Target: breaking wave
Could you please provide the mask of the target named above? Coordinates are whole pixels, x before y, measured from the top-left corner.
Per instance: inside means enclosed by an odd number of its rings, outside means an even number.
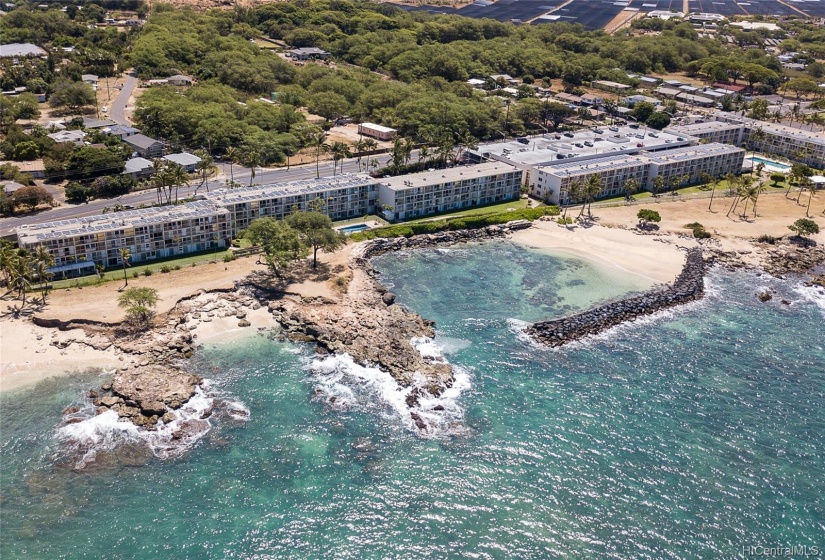
[[[460,403],[460,395],[472,387],[470,373],[459,367],[453,367],[454,382],[439,395],[433,395],[426,390],[427,382],[423,375],[416,373],[412,385],[408,387],[401,387],[390,373],[376,366],[366,366],[356,363],[349,354],[340,354],[312,360],[308,367],[312,372],[316,399],[322,400],[335,409],[353,409],[374,412],[401,424],[404,428],[425,437],[441,437],[464,434],[468,430],[464,424],[464,410]],[[413,344],[427,361],[447,363],[442,350],[431,338],[413,338]],[[419,395],[415,404],[409,406],[408,399],[415,394]],[[416,417],[427,427],[422,429],[416,422]]]
[[[135,444],[145,449],[147,454],[163,460],[180,457],[206,435],[212,428],[211,418],[215,417],[215,412],[223,412],[229,418],[236,421],[247,421],[250,414],[249,410],[242,402],[226,399],[217,402],[216,395],[210,392],[209,384],[204,382],[205,389],[197,388],[195,395],[180,408],[171,412],[173,419],[167,423],[159,420],[154,429],[140,427],[125,419],[120,418],[116,411],[108,410],[98,415],[92,402],[88,399],[82,409],[64,416],[65,424],[55,430],[55,439],[60,443],[58,454],[72,462],[72,468],[79,470],[92,465],[100,459],[102,454],[113,454],[124,444]]]

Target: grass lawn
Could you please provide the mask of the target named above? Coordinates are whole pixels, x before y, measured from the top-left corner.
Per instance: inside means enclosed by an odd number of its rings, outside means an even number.
[[[398,223],[415,223],[434,220],[432,219],[444,219],[463,216],[483,215],[488,214],[504,212],[511,208],[518,210],[527,208],[528,199],[521,198],[517,200],[468,209],[463,211],[432,215],[424,218],[400,222]],[[533,207],[543,206],[541,203],[535,204],[535,200]]]
[[[128,278],[133,278],[135,272],[142,276],[147,269],[153,274],[163,274],[162,269],[167,266],[172,270],[205,264],[214,261],[222,261],[229,251],[221,250],[216,253],[211,252],[157,261],[147,264],[136,264],[126,269]],[[96,285],[111,281],[123,280],[123,268],[114,268],[104,272],[100,279],[95,274],[84,277],[52,281],[51,285],[53,290]]]
[[[680,196],[688,196],[703,193],[710,197],[712,188],[708,185],[696,185],[677,189],[675,192]],[[787,189],[787,184],[783,181],[774,186],[772,181],[766,180],[764,183],[764,193],[783,192]],[[730,188],[728,180],[721,180],[716,188],[715,197],[725,197],[728,193]],[[601,203],[624,202],[624,194],[597,200],[596,202]],[[634,194],[634,200],[642,200],[655,198],[650,191],[642,191]],[[674,199],[678,200],[678,197],[671,194],[671,191],[666,191],[659,194],[659,200],[670,200]]]
[[[376,221],[383,225],[390,225],[387,221],[381,217],[376,215],[367,215],[369,216],[356,218],[345,220],[333,221],[333,227],[337,228],[337,227],[364,223],[366,220],[367,222]]]

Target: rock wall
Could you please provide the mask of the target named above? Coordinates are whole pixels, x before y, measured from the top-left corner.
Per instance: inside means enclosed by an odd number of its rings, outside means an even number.
[[[596,334],[627,321],[702,298],[704,293],[704,274],[705,266],[701,248],[688,249],[686,263],[682,271],[672,284],[664,288],[652,290],[644,294],[608,303],[587,311],[564,318],[540,322],[528,327],[525,332],[537,340],[549,346],[558,347],[586,336]]]
[[[419,249],[434,246],[446,245],[464,242],[480,241],[497,238],[503,238],[515,231],[530,228],[533,224],[527,220],[515,220],[504,224],[487,226],[483,228],[440,232],[432,234],[423,234],[410,237],[382,238],[376,239],[364,245],[358,256],[369,259],[386,253],[403,250]]]

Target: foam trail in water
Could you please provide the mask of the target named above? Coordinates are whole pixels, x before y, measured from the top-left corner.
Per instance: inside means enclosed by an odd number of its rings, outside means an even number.
[[[154,430],[139,427],[129,421],[120,418],[115,410],[108,410],[100,414],[95,414],[95,408],[89,401],[80,412],[67,415],[64,421],[73,422],[56,429],[55,437],[62,445],[63,451],[77,458],[73,468],[81,469],[94,461],[98,453],[112,451],[118,446],[125,443],[140,443],[146,445],[157,458],[164,459],[179,457],[210,431],[212,425],[209,419],[215,405],[215,395],[197,387],[195,395],[180,408],[171,412],[173,418],[168,422],[159,421]],[[246,421],[251,413],[244,404],[233,400],[228,400],[223,403],[228,417],[237,421]],[[204,388],[209,391],[209,382],[204,382]]]
[[[426,391],[427,381],[424,376],[417,373],[413,376],[413,384],[408,387],[401,387],[390,373],[378,367],[358,365],[349,354],[340,354],[313,360],[309,366],[312,372],[317,394],[334,407],[351,408],[376,411],[376,409],[387,416],[400,420],[405,428],[426,437],[439,437],[463,433],[466,429],[463,425],[464,412],[458,401],[461,394],[471,387],[470,375],[461,368],[453,368],[455,379],[451,387],[447,388],[437,397]],[[447,363],[441,350],[430,338],[416,338],[412,342],[427,361]],[[427,425],[427,430],[419,430],[411,413],[416,414]],[[407,398],[414,393],[419,394],[418,403],[412,407],[407,404]]]

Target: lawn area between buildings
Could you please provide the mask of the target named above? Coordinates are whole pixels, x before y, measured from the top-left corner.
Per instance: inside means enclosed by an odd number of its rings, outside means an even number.
[[[528,199],[524,198],[520,198],[517,200],[476,207],[461,211],[430,215],[426,217],[402,222],[408,224],[457,217],[481,215],[499,213],[508,211],[509,209],[520,210],[528,207]],[[534,201],[534,207],[543,206],[543,203]]]
[[[230,251],[224,250],[215,251],[212,250],[184,256],[155,260],[145,264],[139,263],[126,267],[126,274],[129,279],[134,278],[135,272],[140,276],[166,273],[183,268],[223,261],[229,256],[234,257]],[[100,277],[93,275],[62,280],[57,280],[50,283],[51,289],[54,290],[97,285],[111,281],[123,280],[123,267],[113,267],[103,272]],[[34,286],[31,291],[38,291]]]

